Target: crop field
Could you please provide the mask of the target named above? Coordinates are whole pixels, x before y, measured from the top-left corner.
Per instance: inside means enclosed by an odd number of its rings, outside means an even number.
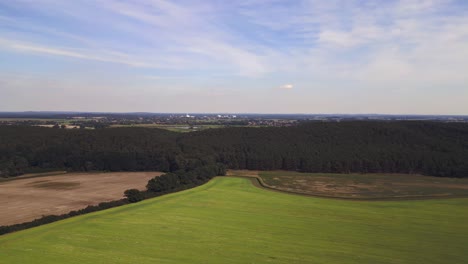
[[[400,201],[349,201],[292,195],[261,189],[253,186],[250,179],[229,177],[218,177],[199,187],[129,205],[71,218],[50,224],[6,235],[0,237],[0,263],[126,263],[412,263],[465,263],[468,258],[468,247],[466,241],[468,234],[468,198]]]
[[[187,124],[172,124],[174,125],[166,124],[133,124],[125,125],[115,124],[117,125],[113,125],[109,126],[112,128],[125,127],[134,127],[155,128],[164,129],[175,132],[188,132],[199,131],[209,129],[219,128],[223,128],[227,127],[226,125],[212,124],[207,125],[205,124],[199,124],[201,125],[196,124],[192,126],[192,127]]]
[[[468,179],[446,178],[404,174],[342,174],[320,173],[304,173],[285,171],[257,171],[235,170],[228,173],[234,175],[260,178],[266,186],[274,189],[302,194],[320,196],[340,198],[363,199],[410,199],[433,198],[460,197],[468,197]]]
[[[33,220],[44,215],[61,214],[70,212],[70,211],[84,208],[89,205],[96,205],[102,202],[121,199],[125,190],[133,188],[144,189],[149,179],[161,174],[160,172],[120,172],[116,173],[71,173],[58,175],[44,176],[37,174],[41,177],[35,177],[31,175],[25,177],[11,178],[0,181],[0,225],[8,225],[20,223]]]

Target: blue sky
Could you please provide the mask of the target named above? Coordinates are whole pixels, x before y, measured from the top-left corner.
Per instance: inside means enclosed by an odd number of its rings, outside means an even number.
[[[86,0],[74,1],[52,0],[0,0],[0,111],[47,110],[89,111],[206,112],[309,113],[468,114],[468,0],[432,0],[366,1],[362,0],[334,1],[311,0],[293,1],[242,0],[238,1],[192,0],[165,1],[159,0]]]

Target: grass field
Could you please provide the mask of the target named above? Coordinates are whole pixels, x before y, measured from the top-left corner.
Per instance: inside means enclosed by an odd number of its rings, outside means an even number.
[[[188,124],[176,124],[172,125],[164,124],[133,124],[125,125],[115,124],[117,125],[113,125],[109,126],[112,128],[123,127],[135,127],[154,128],[165,129],[170,131],[177,132],[189,132],[205,130],[205,129],[222,128],[226,127],[225,125],[209,124],[211,125],[201,124],[203,125],[194,124],[192,130]]]
[[[468,197],[468,178],[463,178],[459,179],[453,178],[432,177],[413,174],[342,174],[320,173],[305,173],[286,171],[259,171],[233,170],[228,173],[234,175],[254,177],[258,177],[262,179],[264,185],[271,188],[284,191],[310,195],[340,198],[363,199],[410,199],[433,198],[456,197]]]
[[[414,201],[366,202],[335,200],[292,195],[269,191],[254,187],[249,179],[219,177],[202,186],[190,190],[172,194],[130,205],[81,216],[0,237],[0,263],[312,263],[466,263],[468,256],[468,227],[468,199],[449,199]]]

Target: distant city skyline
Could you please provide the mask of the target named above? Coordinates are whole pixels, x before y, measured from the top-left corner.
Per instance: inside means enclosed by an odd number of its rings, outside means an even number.
[[[468,115],[468,1],[460,0],[325,1],[315,0],[287,1],[244,0],[238,1],[186,0],[164,1],[160,0],[98,1],[15,0],[0,2],[0,111],[36,111],[200,113],[386,114]]]

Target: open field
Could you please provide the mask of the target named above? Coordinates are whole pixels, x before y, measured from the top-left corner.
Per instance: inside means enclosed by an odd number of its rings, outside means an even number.
[[[112,128],[121,127],[136,127],[155,128],[164,129],[175,132],[187,132],[198,131],[213,128],[222,128],[227,127],[224,125],[215,125],[217,124],[209,125],[193,125],[193,126],[192,130],[189,125],[185,124],[176,124],[172,125],[162,124],[133,124],[125,125],[115,124],[117,125],[113,125],[109,126]]]
[[[36,175],[32,175],[25,177],[12,180],[12,178],[0,182],[0,225],[9,225],[33,220],[44,215],[61,214],[83,208],[89,205],[96,205],[101,202],[115,200],[122,198],[125,190],[133,188],[144,189],[149,179],[161,174],[160,172],[119,172],[117,173],[73,173],[49,176],[36,177]]]
[[[54,122],[60,124],[68,124],[74,122],[90,121],[94,119],[65,119],[45,118],[0,118],[0,122],[14,122],[12,121],[21,122],[29,121],[44,122]]]
[[[204,185],[193,189],[148,200],[138,203],[80,216],[0,237],[0,263],[9,263],[412,263],[466,263],[468,248],[466,244],[468,215],[468,199],[441,199],[410,201],[360,202],[317,198],[279,193],[256,188],[248,179],[218,177]]]
[[[70,120],[68,119],[58,119],[40,118],[0,118],[0,122],[3,121],[42,121],[46,122],[47,121],[64,122]]]
[[[260,177],[264,185],[271,188],[289,192],[319,196],[341,198],[366,199],[376,199],[399,198],[404,199],[427,198],[462,197],[468,197],[468,179],[446,178],[417,175],[399,174],[341,174],[319,173],[305,173],[282,171],[258,171],[234,170],[229,172],[229,175],[233,175],[255,177]]]

